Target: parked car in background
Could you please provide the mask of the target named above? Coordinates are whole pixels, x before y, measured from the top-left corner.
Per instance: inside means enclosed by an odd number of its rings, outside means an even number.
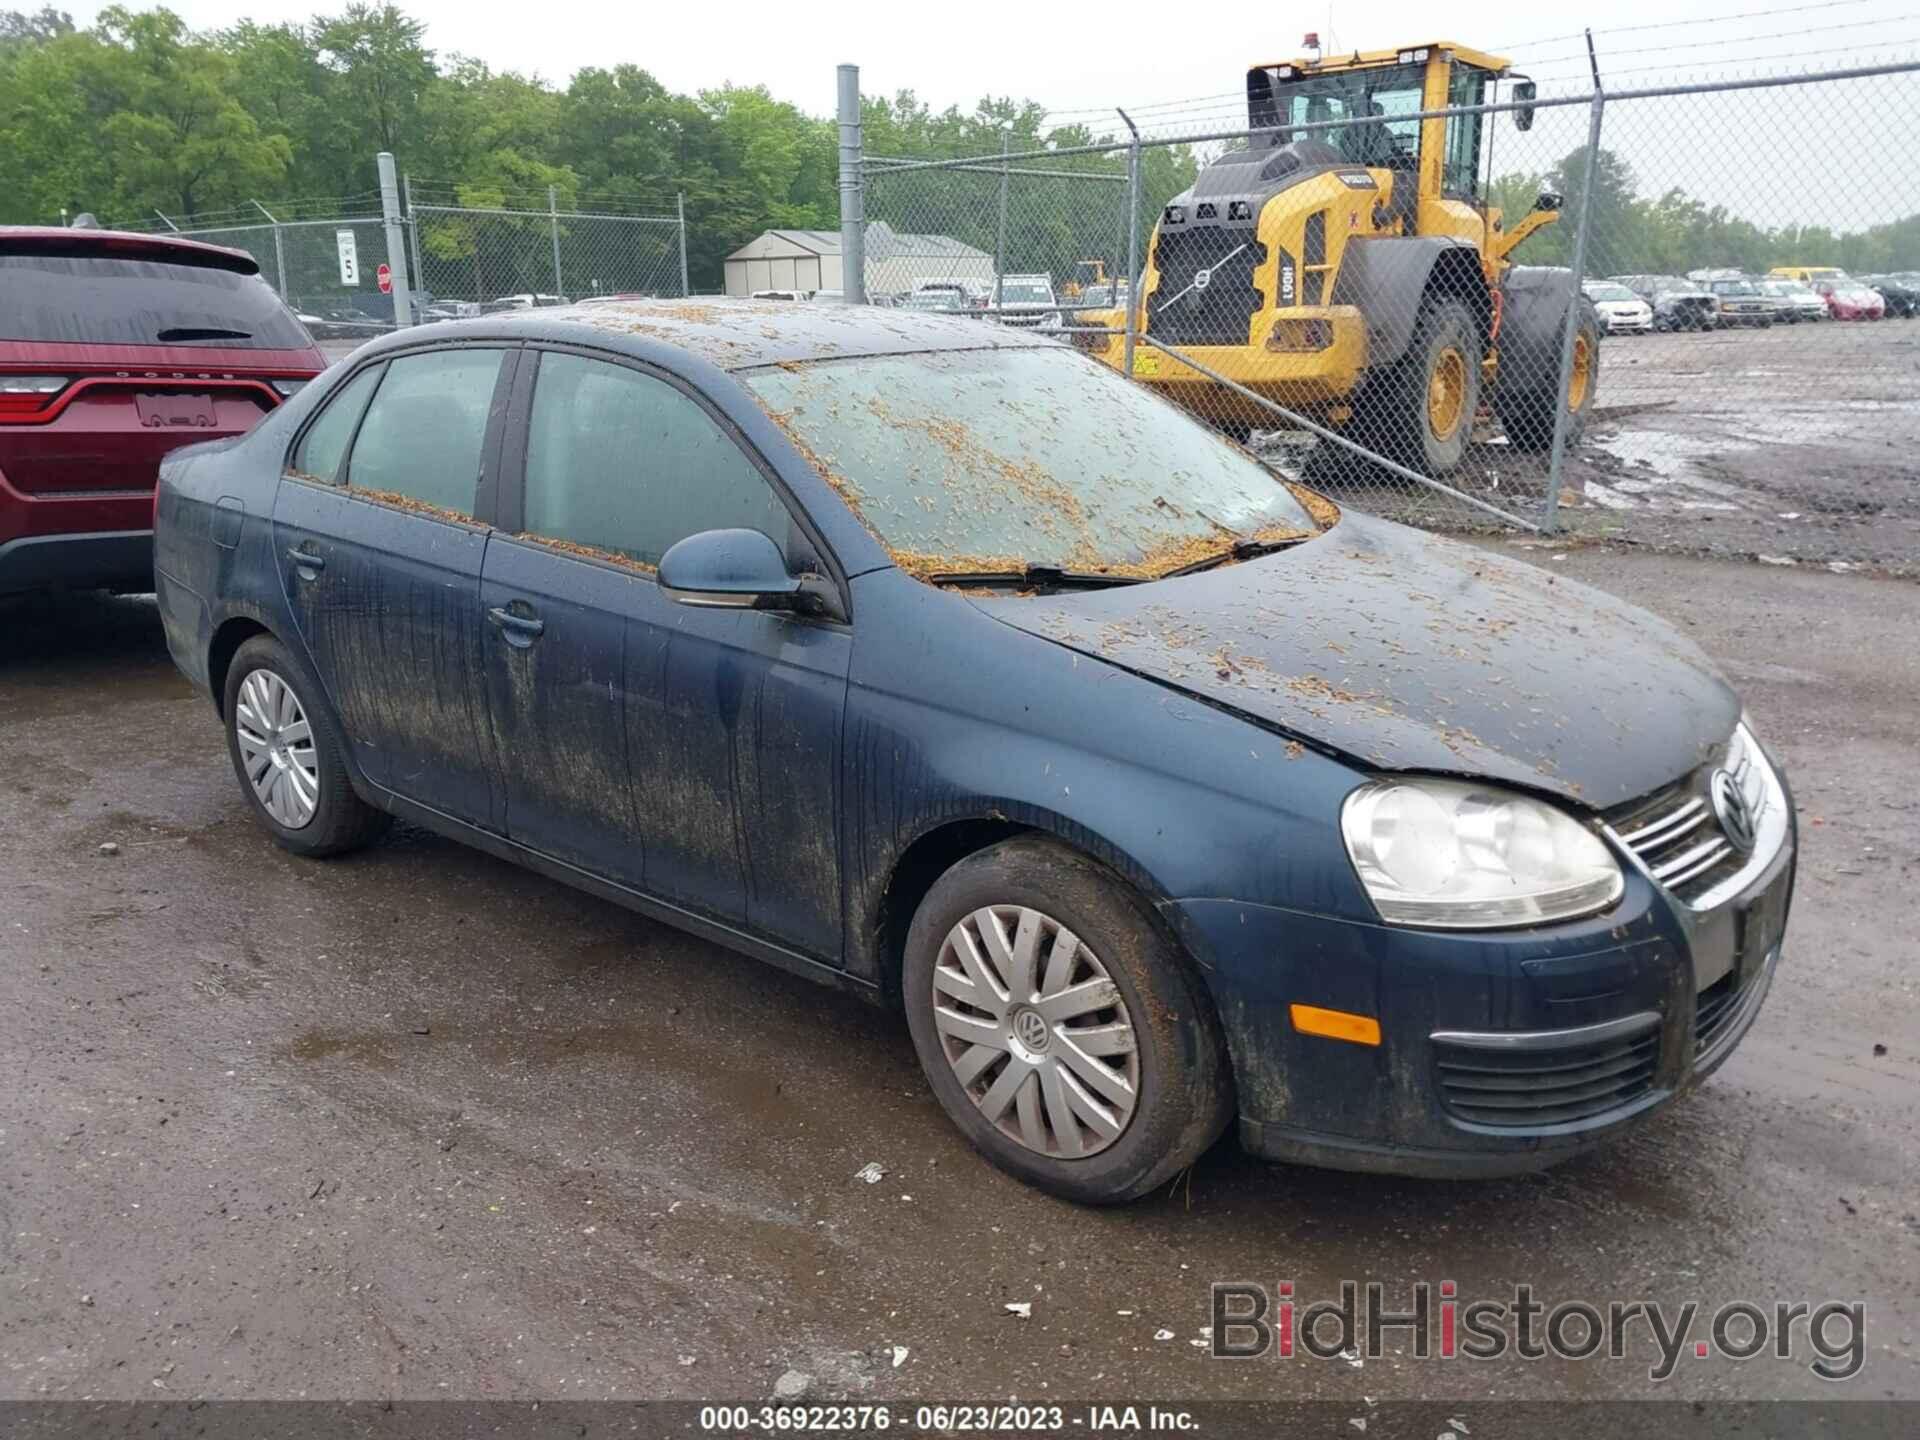
[[[1611,280],[1626,287],[1652,306],[1654,330],[1664,332],[1714,329],[1717,324],[1718,306],[1714,297],[1697,284],[1672,275],[1635,274],[1612,276]]]
[[[783,306],[743,325],[714,305],[666,303],[491,317],[377,340],[238,444],[181,451],[163,468],[156,549],[161,619],[175,663],[215,703],[242,801],[273,843],[311,857],[368,844],[395,815],[793,971],[901,1008],[933,1096],[968,1140],[1015,1177],[1083,1202],[1122,1202],[1164,1186],[1232,1124],[1256,1155],[1396,1175],[1491,1175],[1546,1167],[1636,1127],[1721,1065],[1756,1019],[1780,960],[1798,844],[1791,795],[1728,684],[1684,633],[1620,600],[1506,557],[1333,506],[1107,366],[1027,330],[854,307]],[[840,1127],[881,1130],[893,1117],[846,1114]],[[1319,675],[1364,677],[1350,697]]]
[[[1885,313],[1888,317],[1909,318],[1920,312],[1920,287],[1913,280],[1894,276],[1880,275],[1864,277],[1860,283],[1880,294],[1884,303]]]
[[[1823,279],[1812,282],[1812,288],[1824,298],[1832,318],[1839,320],[1881,320],[1886,314],[1886,303],[1881,294],[1849,276],[1838,280]]]
[[[973,312],[985,307],[990,297],[990,292],[971,281],[939,279],[920,281],[914,289],[902,298],[902,304],[911,309],[934,311],[958,311]]]
[[[480,305],[478,313],[484,315],[500,314],[525,309],[564,307],[572,303],[567,297],[553,294],[529,292],[522,292],[496,298]]]
[[[153,494],[157,467],[165,454],[192,442],[242,434],[327,367],[310,336],[244,252],[180,238],[85,229],[0,227],[0,593],[52,587],[150,590]]]
[[[1824,298],[1803,283],[1778,277],[1769,277],[1756,282],[1757,288],[1773,304],[1776,323],[1794,323],[1829,319],[1829,312]]]
[[[317,314],[303,310],[300,317],[313,338],[329,340],[366,340],[395,329],[391,313],[384,316],[350,303],[322,305]]]
[[[1831,266],[1788,265],[1772,267],[1768,276],[1789,279],[1811,286],[1817,281],[1843,281],[1849,278],[1842,268]]]
[[[1589,299],[1593,301],[1604,333],[1651,333],[1654,326],[1653,307],[1625,286],[1611,281],[1587,282],[1583,287]]]
[[[1003,276],[998,287],[998,303],[994,318],[1002,324],[1017,328],[1057,330],[1063,323],[1050,276],[1043,274],[1017,274]],[[993,293],[989,291],[989,302],[993,301]]]
[[[1713,297],[1716,308],[1717,328],[1749,327],[1768,328],[1774,323],[1775,307],[1751,279],[1739,278],[1716,278],[1703,282],[1705,288]]]

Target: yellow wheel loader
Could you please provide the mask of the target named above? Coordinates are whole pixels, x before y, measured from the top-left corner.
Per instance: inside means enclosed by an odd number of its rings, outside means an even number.
[[[1533,86],[1519,76],[1506,98],[1516,110],[1414,119],[1423,112],[1491,103],[1510,62],[1448,41],[1409,48],[1255,66],[1248,73],[1249,145],[1215,159],[1155,220],[1139,290],[1135,326],[1156,343],[1136,342],[1132,373],[1230,434],[1283,426],[1284,420],[1213,375],[1334,428],[1428,475],[1442,478],[1460,467],[1483,404],[1497,414],[1513,446],[1548,449],[1560,404],[1569,410],[1568,438],[1577,438],[1593,403],[1600,355],[1598,315],[1565,268],[1514,266],[1509,257],[1526,236],[1558,219],[1559,197],[1542,194],[1533,211],[1512,225],[1487,201],[1481,169],[1489,127],[1502,112],[1529,129]],[[1077,335],[1076,342],[1117,368],[1125,363],[1120,335]],[[1573,366],[1564,394],[1558,384],[1562,338],[1570,309],[1575,324]],[[1122,328],[1123,309],[1082,320]]]

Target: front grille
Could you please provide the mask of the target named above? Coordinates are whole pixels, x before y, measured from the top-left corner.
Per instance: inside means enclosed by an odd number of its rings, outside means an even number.
[[[1613,825],[1618,839],[1640,859],[1656,881],[1685,900],[1704,892],[1738,868],[1744,859],[1728,840],[1716,819],[1706,789],[1705,771],[1642,803]]]
[[[1458,1120],[1481,1126],[1515,1130],[1535,1130],[1595,1119],[1626,1105],[1652,1089],[1659,1050],[1658,1028],[1634,1036],[1554,1049],[1487,1049],[1435,1041],[1439,1093],[1447,1110]]]
[[[1154,260],[1159,276],[1156,288],[1148,300],[1148,331],[1167,344],[1212,345],[1248,345],[1252,318],[1262,309],[1264,296],[1253,284],[1254,273],[1267,254],[1251,229],[1200,228],[1191,230],[1163,228],[1155,244]]]

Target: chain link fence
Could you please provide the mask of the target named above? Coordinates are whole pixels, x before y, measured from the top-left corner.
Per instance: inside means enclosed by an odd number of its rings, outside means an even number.
[[[1345,503],[1441,530],[1528,529],[1790,561],[1920,573],[1920,164],[1920,64],[1661,89],[1536,97],[1460,56],[1419,52],[1254,73],[1237,116],[1137,133],[1124,115],[1092,144],[919,161],[865,157],[861,169],[869,299],[1044,330],[1148,386]],[[940,274],[885,265],[875,253],[875,234],[958,241],[967,255]]]
[[[141,222],[138,228],[176,233],[249,252],[260,264],[262,277],[284,297],[317,341],[360,341],[396,328],[396,301],[379,287],[380,270],[405,258],[413,323],[467,318],[500,310],[555,305],[597,296],[681,296],[687,293],[684,215],[628,214],[562,209],[553,195],[547,207],[459,204],[441,187],[434,200],[403,205],[392,218],[407,250],[403,258],[389,253],[388,224],[376,198],[349,200],[338,214],[295,219],[316,206],[251,204],[247,217],[214,216],[216,223]]]

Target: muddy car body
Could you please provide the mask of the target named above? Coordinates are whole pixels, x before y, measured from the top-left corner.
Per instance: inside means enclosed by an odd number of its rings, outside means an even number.
[[[219,706],[244,796],[282,845],[316,853],[363,841],[396,814],[796,971],[902,1005],[933,1088],[955,1123],[1003,1168],[1079,1200],[1124,1200],[1166,1180],[1232,1122],[1257,1153],[1351,1168],[1462,1176],[1544,1166],[1633,1125],[1719,1063],[1752,1021],[1776,963],[1791,885],[1795,834],[1785,789],[1727,687],[1686,639],[1647,614],[1528,566],[1331,506],[1071,348],[966,319],[867,309],[680,302],[480,319],[375,341],[244,441],[180,453],[163,475],[157,552],[162,616],[175,661]],[[428,431],[440,456],[475,435],[457,495],[389,483],[444,464],[394,438]],[[660,419],[616,420],[631,395],[699,425],[698,447]],[[620,537],[659,507],[677,511],[655,536]]]

